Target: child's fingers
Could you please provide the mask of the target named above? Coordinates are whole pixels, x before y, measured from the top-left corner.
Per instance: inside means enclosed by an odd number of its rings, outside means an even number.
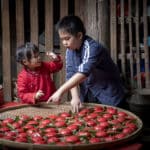
[[[72,111],[73,113],[77,113],[79,110],[78,106],[72,106]]]
[[[47,54],[49,56],[51,52],[46,52],[46,56]]]
[[[45,93],[42,91],[38,92],[43,95]]]
[[[82,107],[83,109],[83,106],[81,102],[79,105],[80,110]]]
[[[54,53],[50,53],[50,57],[51,55],[55,60],[57,57],[58,56]]]
[[[79,111],[79,106],[77,105],[71,105],[71,109],[73,113],[75,113]]]
[[[39,97],[44,96],[44,94],[42,90],[40,90],[39,89],[38,94]]]
[[[53,59],[55,60],[58,59],[57,55],[55,53],[51,52],[46,52],[46,56],[47,55]]]
[[[36,93],[43,94],[44,94],[42,90],[38,90],[38,92]]]
[[[52,98],[50,97],[47,101],[46,103],[52,102]]]
[[[40,93],[40,97],[45,95],[44,94],[44,93]]]

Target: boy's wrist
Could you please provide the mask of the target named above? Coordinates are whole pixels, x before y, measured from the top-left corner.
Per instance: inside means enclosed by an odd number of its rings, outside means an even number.
[[[62,96],[64,92],[63,88],[60,87],[58,90],[59,95]]]

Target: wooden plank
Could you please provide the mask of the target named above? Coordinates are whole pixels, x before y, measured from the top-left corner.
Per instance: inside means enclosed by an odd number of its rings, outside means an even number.
[[[109,13],[108,8],[109,10],[108,1],[109,0],[103,0],[99,1],[96,1],[95,7],[97,8],[95,10],[96,16],[94,21],[96,21],[92,23],[95,24],[94,31],[93,33],[95,33],[95,35],[98,34],[98,37],[95,39],[97,40],[110,50],[110,37],[109,22]],[[94,6],[93,9],[94,11]],[[92,18],[91,14],[90,15]],[[89,23],[90,25],[90,22]]]
[[[68,15],[68,0],[61,0],[60,3],[60,18],[64,17],[64,16]],[[64,61],[64,66],[65,66],[65,59],[66,49],[62,44],[61,42],[60,44],[61,54]],[[65,71],[66,73],[65,68],[66,67],[63,67],[63,71],[62,69],[60,79],[60,84],[64,83],[65,81]]]
[[[138,87],[136,88],[141,89],[142,87],[141,81],[140,66],[140,56],[139,41],[139,0],[135,1],[136,4],[135,5],[136,9],[135,22],[136,25],[135,26],[136,30],[135,28],[136,32],[136,56],[137,54],[136,61],[137,75],[137,85]]]
[[[23,4],[23,0],[16,0],[16,45],[19,46],[23,44],[24,44],[24,19]]]
[[[82,6],[80,3],[80,7],[85,7],[83,8],[79,8],[82,10],[88,10],[88,12],[86,16],[87,20],[86,19],[86,24],[85,24],[87,31],[86,29],[87,35],[88,35],[95,39],[96,40],[98,40],[99,35],[98,24],[97,17],[98,19],[98,14],[97,10],[98,8],[96,10],[96,6],[98,7],[97,4],[97,0],[94,0],[90,1],[92,0],[87,0],[86,5],[86,6],[82,4]]]
[[[23,44],[24,44],[24,19],[23,4],[23,0],[16,0],[16,45],[17,47]],[[21,64],[17,63],[17,73],[19,72],[22,66]]]
[[[149,74],[150,76],[149,67],[149,62],[150,64],[149,57],[149,52],[147,40],[148,34],[148,29],[147,14],[147,0],[144,0],[143,3],[143,22],[144,36],[144,46],[145,60],[145,78],[146,76],[145,84],[146,88],[150,88],[150,79]]]
[[[121,62],[121,67],[123,76],[125,77],[126,73],[125,64],[126,66],[125,57],[125,25],[124,18],[125,20],[124,15],[124,0],[122,0],[120,1],[121,5],[121,15],[120,19],[121,27],[121,36],[120,34],[121,38],[120,36],[121,44],[121,57],[122,55]]]
[[[31,42],[32,42],[38,46],[38,36],[39,38],[38,32],[39,34],[38,29],[38,0],[31,0],[30,3],[30,26],[31,32],[30,30],[31,36]]]
[[[49,52],[47,51],[52,52],[53,50],[53,41],[54,43],[53,35],[54,37],[53,33],[54,35],[53,28],[54,30],[53,23],[53,0],[45,0],[45,52]],[[59,85],[59,79],[58,79],[59,77],[57,76],[57,72],[55,75],[51,75],[51,76],[54,80],[55,77],[55,84],[57,88]],[[45,57],[47,56],[45,54],[43,59],[46,61],[49,61],[49,57]]]
[[[9,13],[9,1],[7,0],[1,0],[1,9],[2,15],[1,13],[2,21],[2,54],[3,62],[2,60],[3,72],[3,80],[4,96],[4,101],[7,102],[11,101],[12,99],[12,94],[11,90],[12,92],[11,81],[12,76],[11,73],[11,55],[10,38],[10,27],[9,16],[10,18]]]
[[[129,58],[130,62],[130,71],[131,85],[131,89],[134,84],[134,82],[133,75],[134,77],[133,63],[134,63],[133,58],[133,48],[132,50],[133,45],[132,32],[133,32],[132,29],[132,21],[131,16],[132,18],[131,13],[132,4],[131,6],[131,0],[129,0],[128,3],[128,15],[129,13],[128,19],[128,23],[129,31],[128,29],[129,33],[129,42],[130,56],[130,60]]]
[[[148,88],[143,88],[141,89],[136,89],[135,92],[141,95],[150,95],[150,89]],[[142,102],[142,99],[141,100]]]
[[[66,67],[65,60],[66,48],[61,44],[63,43],[60,43],[61,57],[62,55],[63,63],[64,67],[63,68],[59,73],[59,77],[60,83],[59,82],[60,85],[64,83],[65,81],[66,76],[66,72],[65,65]],[[68,0],[61,0],[60,3],[60,18],[64,17],[64,16],[68,15]],[[62,99],[64,100],[68,100],[68,93],[64,94],[64,95]]]
[[[115,0],[111,0],[110,3],[110,16],[111,14],[110,19],[110,34],[111,32],[110,36],[112,38],[110,39],[111,41],[110,42],[111,56],[114,62],[117,64],[117,32],[116,25],[117,27],[116,23],[117,25],[116,10],[116,2]]]
[[[64,16],[68,15],[68,0],[61,0],[60,3],[60,18],[64,17]],[[61,42],[60,44],[61,54],[64,61],[64,66],[65,66],[65,59],[66,49],[62,44]],[[65,67],[63,67],[63,70],[61,71],[60,80],[60,84],[64,83],[65,81],[65,74],[66,70],[65,72]]]
[[[53,32],[54,34],[53,29],[54,29],[53,24],[53,0],[45,0],[45,51],[53,51],[53,41],[54,43],[53,36]]]
[[[75,15],[80,16],[81,11],[80,13],[81,10],[80,9],[80,0],[75,0]],[[82,19],[83,19],[83,18],[82,17]]]
[[[129,61],[131,58],[131,53],[126,53],[125,56]],[[119,53],[118,55],[118,59],[121,59],[122,58],[122,54]],[[141,55],[142,60],[143,59],[145,58],[145,54],[143,52]],[[137,54],[135,53],[133,53],[133,57],[136,58],[137,56]]]
[[[75,0],[75,15],[79,16],[84,23],[86,28],[87,28],[86,24],[87,26],[87,18],[88,10],[86,8],[88,1],[89,0]]]
[[[60,3],[60,16],[61,18],[67,15],[68,15],[68,0],[61,0]]]

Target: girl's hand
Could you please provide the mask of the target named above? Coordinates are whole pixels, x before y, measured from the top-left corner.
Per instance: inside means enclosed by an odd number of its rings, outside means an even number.
[[[41,96],[45,96],[44,95],[43,91],[39,90],[35,95],[35,99],[38,100],[39,100]]]
[[[75,112],[73,113],[78,112],[79,112],[79,109],[82,108],[82,104],[79,98],[75,98],[75,99],[72,98],[71,102],[72,112]]]
[[[58,61],[59,59],[57,55],[55,53],[51,52],[46,52],[46,55],[50,57],[50,59],[54,61]]]

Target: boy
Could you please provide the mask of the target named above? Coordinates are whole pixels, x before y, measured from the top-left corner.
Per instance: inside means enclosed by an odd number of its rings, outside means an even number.
[[[107,49],[102,46],[102,45],[94,40],[90,37],[86,35],[85,27],[84,27],[83,23],[79,17],[75,16],[66,16],[60,20],[57,25],[57,29],[62,43],[66,48],[66,75],[67,81],[49,98],[48,102],[52,101],[56,102],[60,100],[63,94],[69,90],[71,91],[71,97],[72,95],[71,104],[72,108],[74,112],[78,112],[78,109],[82,106],[82,102],[93,102],[105,104],[115,106],[120,106],[124,99],[124,92],[119,73],[118,69],[112,60],[108,53]],[[78,90],[78,85],[80,88],[80,93]]]

